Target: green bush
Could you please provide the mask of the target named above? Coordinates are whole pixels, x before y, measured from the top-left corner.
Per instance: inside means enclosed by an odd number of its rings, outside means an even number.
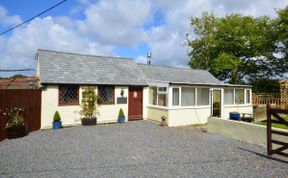
[[[98,99],[99,101],[99,96],[96,95],[95,91],[95,87],[91,86],[85,86],[87,87],[83,87],[82,96],[81,110],[80,113],[82,115],[82,119],[89,118],[95,118],[96,106]]]
[[[58,111],[56,111],[54,115],[53,120],[55,122],[60,122],[61,120],[61,119],[60,115]]]
[[[125,117],[122,107],[119,111],[118,117]]]

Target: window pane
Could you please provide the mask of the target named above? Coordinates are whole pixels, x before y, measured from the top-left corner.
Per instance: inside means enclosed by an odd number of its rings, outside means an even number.
[[[158,91],[161,92],[166,92],[167,88],[168,87],[158,87]]]
[[[149,90],[149,104],[153,105],[157,105],[157,88],[155,87],[150,87]]]
[[[172,91],[172,105],[175,106],[175,105],[178,106],[179,104],[179,88],[173,88]]]
[[[235,89],[235,104],[244,104],[244,89]]]
[[[246,103],[249,104],[250,104],[250,90],[246,90]]]
[[[182,87],[181,90],[181,105],[184,106],[194,106],[195,104],[195,89],[190,87]]]
[[[59,103],[62,104],[78,104],[78,97],[79,99],[78,94],[79,96],[78,89],[80,87],[76,86],[60,86],[59,89]]]
[[[224,89],[224,104],[228,105],[229,104],[233,104],[234,102],[234,90],[232,89]]]
[[[197,91],[197,105],[209,105],[209,89],[207,88],[198,88]]]
[[[107,103],[111,104],[114,103],[114,87],[106,86],[103,86],[99,87],[99,89],[98,94],[100,98],[100,103]]]
[[[167,103],[166,94],[158,94],[158,105],[161,106],[167,106]]]

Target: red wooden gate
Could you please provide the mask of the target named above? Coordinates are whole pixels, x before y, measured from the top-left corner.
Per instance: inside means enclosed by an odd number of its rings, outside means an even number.
[[[288,122],[283,119],[279,114],[288,114],[288,109],[283,109],[271,108],[270,105],[267,105],[267,151],[268,155],[276,154],[288,157],[288,154],[283,152],[284,150],[288,149],[288,142],[284,142],[272,139],[272,134],[285,136],[288,137],[288,133],[286,132],[277,131],[272,129],[272,123],[277,123],[282,124],[288,126]],[[272,148],[272,144],[282,145],[279,148],[275,149]],[[271,119],[271,116],[274,116],[274,119]]]
[[[8,89],[6,90],[0,89],[0,112],[0,125],[0,141],[6,138],[6,133],[5,128],[6,122],[7,124],[8,117],[2,114],[5,109],[11,107],[16,107],[24,109],[24,111],[22,114],[24,118],[25,124],[28,132],[34,131],[40,129],[41,113],[41,90],[39,89]]]

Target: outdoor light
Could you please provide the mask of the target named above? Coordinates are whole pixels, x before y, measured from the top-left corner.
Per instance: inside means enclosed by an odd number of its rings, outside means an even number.
[[[120,93],[122,98],[124,95],[124,89],[122,88]]]

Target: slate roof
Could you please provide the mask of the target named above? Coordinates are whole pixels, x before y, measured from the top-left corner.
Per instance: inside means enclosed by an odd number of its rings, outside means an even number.
[[[187,69],[181,68],[167,67],[151,65],[142,64],[138,64],[138,67],[144,72],[145,76],[148,81],[165,81],[171,84],[200,84],[219,85],[223,85],[223,83],[217,79],[211,74],[207,71],[205,70]]]
[[[224,84],[207,71],[205,70],[186,69],[142,64],[137,64],[133,59],[127,58],[123,58],[87,55],[61,52],[39,49],[37,53],[40,66],[40,80],[41,84],[84,84],[107,85],[126,85],[130,86],[132,85],[147,86],[151,81],[162,82],[169,84],[209,85],[226,86],[241,86],[237,85]]]
[[[115,85],[147,85],[146,81],[143,74],[139,70],[136,63],[132,59],[126,58],[121,58],[109,57],[86,55],[70,53],[59,52],[46,50],[38,50],[37,54],[39,59],[40,69],[40,82],[43,84],[82,84]]]

